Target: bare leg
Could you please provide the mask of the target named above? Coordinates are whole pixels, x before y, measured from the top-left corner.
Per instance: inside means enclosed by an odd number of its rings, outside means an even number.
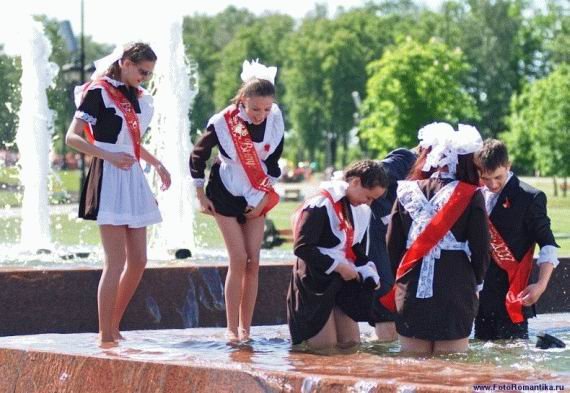
[[[434,353],[459,353],[466,352],[468,348],[468,338],[464,338],[462,339],[434,341]]]
[[[423,340],[399,335],[399,339],[401,346],[401,352],[405,353],[420,354],[431,355],[433,351],[433,342],[431,341]]]
[[[307,343],[310,348],[316,350],[326,350],[335,348],[337,344],[337,335],[334,317],[334,311],[332,311],[327,321],[321,330],[314,336],[308,339]]]
[[[395,326],[395,322],[387,321],[389,322],[380,322],[375,324],[375,329],[378,340],[382,342],[391,342],[397,340],[397,334]]]
[[[141,280],[147,261],[146,236],[146,227],[141,228],[127,228],[126,233],[126,266],[123,271],[120,279],[116,303],[113,318],[113,333],[115,339],[122,339],[119,329],[121,319]]]
[[[264,222],[264,217],[256,217],[258,218],[249,219],[242,226],[245,242],[246,251],[248,260],[245,269],[245,273],[242,282],[242,295],[239,312],[239,331],[240,339],[245,340],[249,338],[250,329],[258,291],[258,279],[261,245],[263,240]]]
[[[227,323],[227,330],[228,338],[233,341],[238,338],[239,315],[239,311],[242,295],[242,284],[245,273],[247,261],[247,256],[242,228],[235,218],[222,216],[216,213],[215,218],[222,233],[229,257],[229,265],[224,288]]]
[[[103,270],[98,289],[98,302],[99,330],[101,345],[114,342],[113,331],[113,314],[115,307],[120,277],[125,264],[126,254],[125,246],[126,242],[126,226],[101,225],[99,228],[105,256]]]
[[[360,333],[359,328],[357,323],[348,316],[339,308],[335,307],[333,311],[334,318],[337,336],[337,344],[339,348],[344,349],[352,348],[356,346],[360,343]]]

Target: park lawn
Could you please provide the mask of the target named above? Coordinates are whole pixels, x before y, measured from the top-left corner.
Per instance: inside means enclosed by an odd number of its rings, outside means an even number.
[[[224,247],[223,239],[221,234],[213,217],[200,213],[196,213],[196,223],[195,225],[196,241],[201,247]],[[299,205],[299,202],[281,202],[268,214],[268,218],[272,220],[278,230],[284,229],[288,229],[291,227],[290,220],[291,215]],[[284,243],[276,249],[283,250],[292,249],[292,243]]]
[[[561,247],[559,254],[565,256],[570,256],[570,197],[553,196],[553,183],[551,178],[522,177],[522,180],[544,191],[548,198],[548,213],[552,222],[552,228]],[[52,216],[52,238],[60,244],[76,244],[81,241],[87,244],[98,244],[99,238],[96,225],[92,222],[78,221],[65,215]],[[209,247],[218,248],[223,247],[223,241],[221,235],[213,218],[204,214],[196,213],[195,231],[197,235],[197,243],[202,247]],[[55,196],[51,198],[52,202],[65,200],[66,196],[72,193],[78,193],[80,175],[78,170],[71,171],[58,171],[51,175],[52,189]],[[270,212],[268,217],[272,220],[278,229],[291,229],[291,215],[299,205],[299,202],[282,202]],[[0,242],[14,242],[19,236],[19,219],[0,219]],[[21,196],[19,192],[0,191],[0,208],[7,206],[18,207],[21,202]],[[0,168],[0,184],[17,185],[17,168]],[[291,243],[284,243],[279,249],[291,249]]]
[[[86,221],[75,218],[75,215],[60,214],[51,216],[50,226],[51,232],[51,238],[54,243],[67,246],[76,245],[96,245],[100,244],[98,227],[94,221]],[[0,219],[0,243],[15,243],[19,241],[20,237],[21,218],[17,217],[5,218]]]

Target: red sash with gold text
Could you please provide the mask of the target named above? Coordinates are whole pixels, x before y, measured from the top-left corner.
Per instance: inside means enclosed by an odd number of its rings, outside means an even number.
[[[509,288],[505,300],[506,309],[510,319],[514,323],[521,323],[525,321],[522,309],[522,300],[518,298],[519,293],[526,288],[532,269],[532,265],[534,250],[534,243],[529,249],[519,263],[515,258],[508,246],[489,218],[489,226],[491,249],[491,255],[498,266],[508,273]]]
[[[238,115],[240,110],[236,108],[233,110],[229,109],[223,114],[236,151],[240,161],[247,175],[250,182],[255,189],[262,191],[268,194],[268,200],[266,205],[261,214],[265,216],[271,209],[277,205],[279,201],[279,197],[273,188],[267,175],[263,169],[259,158],[255,149],[254,143],[251,138],[244,122]]]
[[[396,288],[396,282],[416,266],[431,249],[435,247],[457,221],[469,204],[478,187],[464,182],[459,182],[449,199],[439,212],[434,216],[430,222],[419,235],[404,255],[398,268],[394,285],[389,292],[380,297],[379,301],[385,308],[392,312],[396,312],[395,296]]]
[[[103,87],[115,105],[123,114],[133,143],[135,155],[138,161],[140,158],[140,147],[141,141],[139,120],[134,108],[130,101],[116,88],[104,79],[101,79],[85,84],[84,91],[85,93],[91,85],[98,85]],[[89,142],[94,143],[94,138],[90,124],[87,123],[84,128],[85,133]]]

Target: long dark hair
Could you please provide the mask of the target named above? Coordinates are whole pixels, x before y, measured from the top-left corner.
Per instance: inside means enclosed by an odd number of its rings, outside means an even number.
[[[458,155],[458,162],[455,175],[457,180],[478,186],[479,184],[479,174],[474,162],[474,153],[462,155]],[[428,155],[432,148],[430,147],[426,149],[422,148],[416,161],[408,176],[407,180],[419,180],[428,178],[440,168],[431,168],[427,172],[422,170]]]
[[[148,61],[155,62],[157,58],[156,54],[148,44],[141,42],[136,42],[130,44],[126,46],[123,52],[121,59],[114,62],[109,68],[104,75],[116,80],[121,80],[121,70],[119,62],[127,59],[131,61],[136,64],[138,64],[143,61]]]

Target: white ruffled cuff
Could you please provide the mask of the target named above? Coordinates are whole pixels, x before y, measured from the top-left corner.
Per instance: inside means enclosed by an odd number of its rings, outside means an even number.
[[[205,183],[205,179],[203,178],[194,178],[193,181],[194,186],[197,188],[203,188]]]
[[[370,277],[373,279],[377,287],[380,283],[380,278],[375,266],[374,262],[370,261],[368,261],[366,265],[356,267],[357,272],[361,274],[363,281]]]
[[[387,215],[382,217],[381,218],[382,223],[386,226],[388,226],[390,224],[393,213],[391,213]]]
[[[540,265],[544,263],[552,263],[555,268],[558,266],[559,262],[557,255],[557,249],[555,246],[551,245],[546,245],[540,249],[539,256],[538,254],[537,264]]]
[[[76,111],[74,115],[74,117],[82,120],[94,126],[95,124],[96,126],[97,118],[94,117],[85,112],[81,111]]]
[[[476,286],[476,290],[478,294],[482,289],[483,289],[484,283],[483,281],[482,283]]]

